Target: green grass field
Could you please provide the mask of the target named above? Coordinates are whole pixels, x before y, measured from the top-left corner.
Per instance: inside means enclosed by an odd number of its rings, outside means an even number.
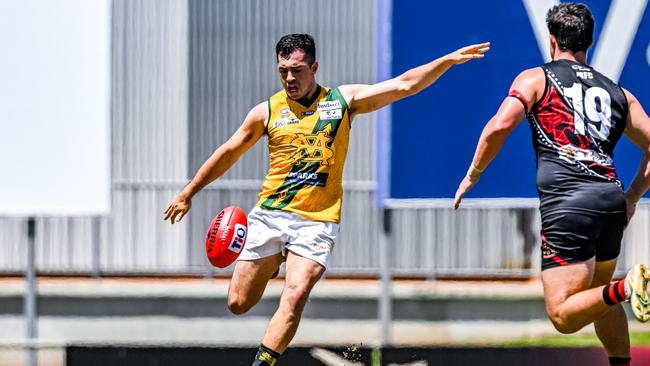
[[[520,340],[504,342],[502,345],[508,347],[560,347],[601,346],[596,336],[590,334],[588,335],[562,335],[533,338],[520,339]],[[650,332],[634,332],[630,334],[631,338],[631,344],[634,346],[643,346],[650,345]]]

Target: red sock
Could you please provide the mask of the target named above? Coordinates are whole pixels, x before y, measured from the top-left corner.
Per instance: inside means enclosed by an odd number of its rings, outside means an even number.
[[[609,305],[613,305],[627,300],[625,292],[625,280],[620,280],[618,281],[614,281],[609,284],[604,286],[603,291],[603,301]]]

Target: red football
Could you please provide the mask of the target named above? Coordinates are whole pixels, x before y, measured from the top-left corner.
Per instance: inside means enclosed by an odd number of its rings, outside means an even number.
[[[208,230],[205,243],[207,256],[211,264],[220,268],[225,268],[235,261],[240,254],[245,244],[247,233],[247,218],[245,212],[240,208],[236,206],[229,206],[220,211],[212,221]]]

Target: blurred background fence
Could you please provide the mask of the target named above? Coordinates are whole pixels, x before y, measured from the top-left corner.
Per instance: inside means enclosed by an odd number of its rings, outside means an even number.
[[[230,204],[252,209],[269,163],[264,140],[257,144],[226,175],[195,197],[192,210],[186,220],[173,226],[162,220],[164,208],[212,152],[233,133],[249,109],[281,88],[275,69],[274,43],[286,32],[306,32],[316,36],[319,64],[318,79],[323,85],[334,86],[346,83],[371,83],[376,81],[376,4],[373,0],[310,2],[295,0],[257,1],[112,0],[112,211],[109,217],[37,217],[37,268],[41,273],[95,275],[142,274],[148,275],[225,274],[230,270],[214,270],[204,258],[203,239],[209,222],[217,211]],[[344,276],[376,276],[379,272],[378,242],[385,231],[393,252],[391,265],[396,275],[424,277],[530,276],[538,270],[539,218],[534,205],[506,201],[498,206],[470,207],[454,212],[447,201],[405,201],[393,203],[386,211],[377,207],[375,197],[375,115],[364,115],[354,121],[345,176],[342,225],[329,274]],[[24,271],[26,254],[26,218],[0,217],[0,273],[15,274]],[[619,268],[626,268],[632,261],[649,258],[650,210],[643,204],[627,234]]]

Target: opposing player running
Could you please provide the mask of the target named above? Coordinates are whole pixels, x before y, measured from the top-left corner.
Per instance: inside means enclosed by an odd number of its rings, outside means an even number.
[[[547,313],[555,328],[562,333],[574,333],[593,321],[598,336],[609,355],[611,365],[630,365],[630,348],[626,316],[620,302],[630,300],[635,317],[645,323],[650,317],[647,292],[648,269],[642,264],[634,266],[623,280],[611,282],[620,248],[623,230],[634,213],[635,205],[650,186],[650,119],[634,96],[586,64],[587,49],[592,45],[594,21],[590,10],[584,4],[564,3],[550,8],[546,20],[550,34],[552,62],[523,72],[515,79],[509,92],[496,114],[486,125],[479,140],[474,158],[455,195],[454,205],[457,209],[462,198],[479,180],[481,173],[498,153],[507,136],[526,116],[532,130],[537,158],[537,179],[542,225],[542,277]],[[637,175],[625,193],[614,169],[612,157],[615,144],[624,132],[644,153]]]
[[[235,314],[244,314],[260,300],[269,279],[276,273],[281,263],[286,259],[286,279],[279,306],[269,324],[253,365],[274,365],[295,335],[301,315],[311,289],[324,273],[338,232],[342,198],[342,177],[352,120],[355,115],[374,111],[405,97],[418,93],[433,83],[454,64],[461,64],[475,58],[481,58],[490,47],[487,43],[465,47],[424,65],[414,68],[395,78],[372,85],[345,85],[332,89],[316,84],[315,77],[318,67],[313,37],[305,34],[291,34],[281,38],[276,46],[276,58],[283,89],[251,110],[241,126],[228,141],[221,145],[203,165],[192,180],[169,205],[165,212],[165,220],[178,221],[190,210],[192,197],[208,184],[223,174],[238,158],[264,135],[268,135],[270,166],[257,206],[248,215],[249,228],[248,241],[235,267],[229,289],[228,307]]]

